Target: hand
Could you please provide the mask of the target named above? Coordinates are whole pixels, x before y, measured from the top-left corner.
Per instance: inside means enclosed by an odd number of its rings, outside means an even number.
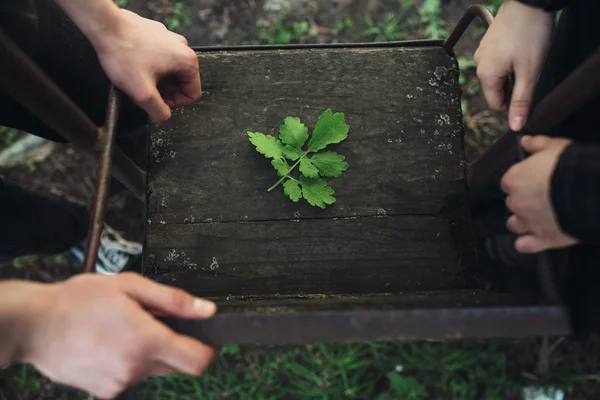
[[[474,56],[477,67],[477,74],[481,82],[485,97],[490,108],[497,110],[501,109],[504,104],[504,92],[503,87],[507,78],[514,72],[514,88],[511,103],[509,107],[509,123],[512,130],[518,132],[524,127],[530,109],[535,86],[539,77],[543,63],[549,47],[553,24],[553,14],[540,9],[531,7],[514,0],[505,0],[498,12],[497,16],[482,40]]]
[[[570,140],[559,138],[551,138],[544,136],[524,136],[521,143],[524,149],[531,154],[528,158],[510,168],[503,177],[501,183],[502,190],[507,194],[506,203],[509,210],[514,213],[507,221],[508,229],[519,236],[515,244],[517,250],[522,253],[535,253],[550,249],[563,248],[577,244],[577,240],[562,231],[551,203],[550,194],[551,179],[559,159],[566,147],[570,144]]]
[[[114,276],[81,275],[59,284],[45,285],[44,292],[30,300],[38,303],[39,312],[32,319],[29,329],[31,336],[24,347],[24,361],[31,363],[52,380],[84,390],[100,398],[112,399],[129,386],[149,377],[172,373],[201,374],[212,361],[215,355],[215,350],[191,338],[174,333],[148,313],[143,307],[183,318],[206,318],[215,313],[215,304],[195,298],[183,291],[158,284],[132,273],[124,273]]]
[[[171,109],[189,104],[201,98],[201,86],[198,59],[194,51],[189,48],[187,41],[184,37],[169,31],[162,23],[146,19],[126,10],[119,10],[115,29],[93,38],[93,43],[103,68],[113,83],[130,97],[135,104],[147,112],[155,123],[165,122],[171,115]]]

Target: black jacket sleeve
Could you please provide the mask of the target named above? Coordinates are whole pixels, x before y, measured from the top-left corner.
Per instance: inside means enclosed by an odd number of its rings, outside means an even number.
[[[567,6],[573,0],[516,0],[524,4],[526,4],[537,8],[541,8],[547,11],[557,11]]]
[[[563,231],[585,243],[596,244],[600,243],[600,146],[587,143],[573,143],[567,147],[561,156],[551,180],[551,199],[560,225]]]

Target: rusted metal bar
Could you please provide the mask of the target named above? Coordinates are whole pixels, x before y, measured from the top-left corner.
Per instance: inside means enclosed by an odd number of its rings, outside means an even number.
[[[79,148],[96,157],[103,151],[102,143],[98,140],[101,135],[101,129],[95,125],[41,69],[16,45],[4,31],[0,28],[0,88],[42,120],[47,125]],[[135,165],[119,148],[115,148],[113,154],[114,176],[130,190],[139,197],[143,196],[145,189],[145,172]]]
[[[111,177],[112,155],[114,147],[118,117],[119,105],[119,95],[117,89],[111,85],[109,96],[107,109],[105,126],[99,140],[104,149],[98,161],[96,176],[96,189],[93,203],[90,212],[90,221],[88,231],[85,262],[84,263],[84,272],[88,273],[95,272],[95,266],[97,261],[102,231],[103,231],[105,214],[110,185]]]
[[[408,47],[435,47],[442,46],[445,41],[438,39],[419,39],[415,40],[407,40],[383,42],[338,43],[309,43],[293,44],[271,45],[245,45],[223,46],[190,46],[191,49],[197,52],[221,52],[226,51],[230,52],[243,51],[257,51],[307,49],[328,49],[369,48],[385,48]]]
[[[210,345],[244,344],[261,345],[293,345],[332,342],[379,341],[423,339],[500,338],[512,338],[545,335],[557,336],[571,334],[567,308],[560,306],[523,306],[521,307],[484,307],[455,309],[447,308],[382,310],[323,311],[317,312],[308,310],[303,312],[260,315],[252,313],[222,313],[203,321],[174,318],[158,318],[176,332],[196,338]]]
[[[471,5],[459,21],[450,35],[444,43],[443,47],[448,53],[452,53],[455,46],[473,20],[479,16],[487,28],[493,22],[493,14],[485,7],[481,5]]]

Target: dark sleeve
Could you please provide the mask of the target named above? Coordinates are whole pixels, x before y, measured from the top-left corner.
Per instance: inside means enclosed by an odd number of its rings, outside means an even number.
[[[572,144],[567,147],[560,158],[551,181],[551,199],[560,225],[563,231],[580,240],[587,243],[600,243],[600,146],[586,143]]]
[[[541,8],[547,11],[557,11],[569,5],[572,0],[516,0],[524,4],[526,4],[537,8]]]

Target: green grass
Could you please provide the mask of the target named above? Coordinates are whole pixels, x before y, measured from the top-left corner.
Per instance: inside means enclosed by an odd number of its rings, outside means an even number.
[[[185,6],[182,2],[178,1],[174,5],[169,16],[165,19],[164,23],[168,30],[175,31],[175,32],[180,31],[182,27],[190,25],[191,23],[188,12]]]
[[[382,19],[375,21],[368,18],[365,21],[367,28],[361,35],[372,41],[395,41],[405,39],[411,31],[417,28],[418,23],[414,18],[410,18],[409,15],[414,9],[414,3],[411,1],[406,1],[400,6],[398,11],[390,11],[385,13]]]
[[[174,375],[148,381],[147,389],[151,391],[153,399],[212,399],[233,398],[274,399],[285,398],[328,399],[421,399],[431,395],[446,399],[503,399],[515,393],[519,387],[507,377],[507,361],[501,347],[492,343],[484,346],[452,342],[420,342],[416,343],[368,343],[345,345],[319,345],[289,348],[261,348],[247,349],[230,346],[225,347],[221,356],[205,375],[196,378],[183,375]]]
[[[13,144],[18,137],[20,132],[14,129],[2,126],[0,126],[0,147],[8,147]]]
[[[274,20],[263,18],[259,18],[256,23],[257,30],[255,34],[255,41],[262,44],[278,45],[302,42],[315,36],[316,32],[312,30],[308,21],[304,20],[293,20],[289,18],[288,11],[284,8]]]
[[[446,23],[441,19],[441,0],[424,0],[421,6],[420,10],[421,22],[424,26],[424,34],[426,38],[433,39],[441,39],[447,37],[449,32],[446,27]]]

